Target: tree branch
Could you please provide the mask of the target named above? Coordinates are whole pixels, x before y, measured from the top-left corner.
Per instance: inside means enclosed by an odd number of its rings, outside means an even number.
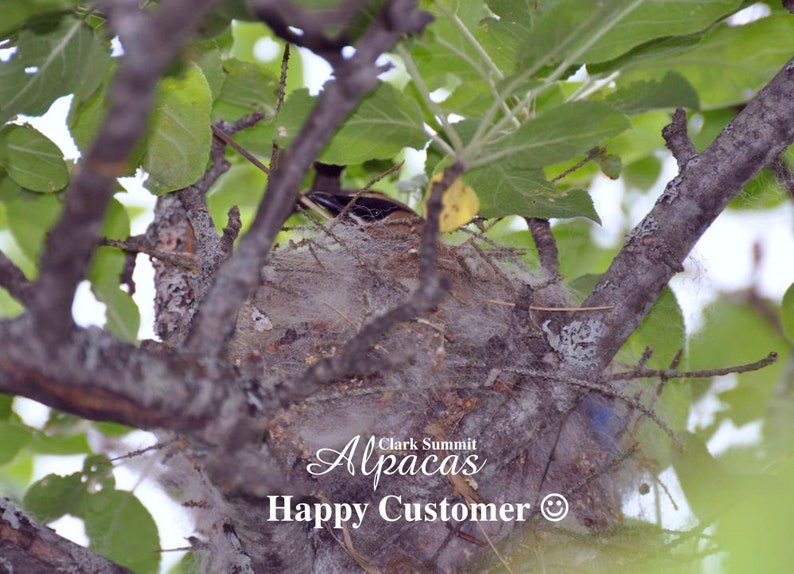
[[[619,349],[641,322],[671,277],[682,269],[682,264],[695,243],[743,186],[758,170],[767,165],[794,141],[794,58],[784,67],[734,119],[705,151],[689,160],[681,169],[679,175],[670,182],[652,210],[630,234],[624,246],[583,306],[592,307],[615,304],[614,310],[575,315],[562,329],[568,329],[568,341],[578,341],[564,350],[568,361],[600,371],[610,362]],[[577,336],[571,339],[572,331],[577,331]]]
[[[535,243],[538,254],[541,267],[550,281],[554,281],[560,279],[559,266],[559,259],[556,241],[551,231],[550,224],[547,219],[531,218],[525,218],[530,232]]]
[[[209,357],[217,354],[233,328],[238,309],[259,284],[261,270],[268,260],[269,252],[282,225],[293,209],[299,185],[312,163],[339,125],[355,108],[362,97],[376,87],[380,70],[376,63],[377,58],[391,47],[406,33],[419,33],[429,21],[429,15],[416,10],[415,0],[389,0],[359,41],[354,55],[337,66],[334,80],[327,83],[315,107],[290,148],[281,156],[278,167],[269,179],[267,190],[249,230],[241,240],[238,250],[221,268],[216,282],[201,307],[193,333],[188,342],[188,350],[196,356]]]
[[[30,309],[38,331],[52,344],[64,342],[73,328],[71,309],[76,287],[83,278],[96,244],[107,205],[113,193],[112,183],[126,168],[125,162],[145,129],[158,80],[165,71],[181,45],[214,0],[164,0],[157,10],[131,9],[130,3],[106,2],[109,20],[120,37],[125,50],[111,93],[108,113],[92,146],[80,164],[68,191],[62,216],[50,232],[41,261],[41,270]]]
[[[218,406],[228,402],[233,394],[227,385],[220,385],[212,379],[191,373],[191,367],[164,356],[160,357],[131,345],[117,341],[98,329],[75,329],[70,344],[52,348],[38,338],[27,315],[16,320],[0,323],[0,392],[20,395],[92,420],[106,420],[144,429],[166,428],[194,435],[218,416]]]
[[[309,49],[326,59],[334,65],[342,61],[341,49],[350,43],[348,29],[354,24],[357,14],[365,8],[366,2],[362,0],[347,0],[332,8],[307,10],[291,0],[253,0],[251,5],[258,17],[272,29],[275,34],[289,43]],[[333,36],[328,32],[337,32]]]
[[[7,498],[0,498],[0,571],[5,572],[90,572],[98,574],[131,574],[131,571],[71,541],[60,536],[53,530],[30,519]]]
[[[28,305],[32,301],[33,295],[33,284],[27,279],[22,271],[0,250],[0,287],[4,288],[16,299],[24,305]]]
[[[672,122],[662,130],[662,134],[669,149],[677,161],[679,168],[683,168],[687,161],[696,155],[696,151],[694,145],[688,136],[686,118],[686,113],[682,108],[678,108],[673,115]]]

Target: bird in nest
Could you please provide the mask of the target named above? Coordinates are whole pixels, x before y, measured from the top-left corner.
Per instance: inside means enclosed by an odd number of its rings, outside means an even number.
[[[342,188],[340,179],[345,166],[332,165],[315,162],[315,177],[310,189],[301,196],[299,203],[309,207],[318,206],[334,218],[341,217],[343,220],[363,225],[386,221],[391,222],[406,218],[418,219],[417,213],[407,205],[383,193],[370,191],[364,192]]]
[[[339,218],[345,221],[381,228],[372,224],[383,223],[393,230],[395,224],[399,227],[408,226],[414,231],[421,229],[421,217],[409,206],[387,195],[378,192],[349,190],[341,188],[341,175],[345,167],[315,162],[315,177],[310,189],[300,196],[298,203],[315,211],[328,218]],[[467,186],[459,178],[446,189],[442,198],[442,208],[439,219],[440,232],[452,231],[471,221],[479,212],[479,201],[473,189]],[[432,178],[431,185],[443,177],[440,172]]]

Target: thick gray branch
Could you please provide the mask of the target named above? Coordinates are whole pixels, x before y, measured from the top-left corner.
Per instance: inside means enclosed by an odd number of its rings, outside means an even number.
[[[585,303],[584,307],[614,306],[612,310],[580,312],[568,324],[569,335],[577,329],[579,341],[588,340],[587,348],[579,349],[579,358],[595,369],[603,369],[631,334],[637,328],[664,287],[675,273],[681,271],[683,262],[699,238],[751,177],[775,158],[794,141],[794,59],[792,59],[701,154],[691,158],[681,167],[679,175],[670,182],[652,210],[629,235],[623,248]]]
[[[113,193],[112,183],[126,168],[126,160],[145,129],[158,80],[213,0],[165,0],[155,12],[135,8],[135,3],[105,2],[110,21],[119,35],[125,50],[111,93],[108,114],[91,148],[81,162],[68,191],[63,214],[49,235],[41,263],[41,271],[30,309],[39,331],[53,344],[65,340],[72,328],[71,307],[76,287],[84,276],[97,240],[107,205]]]
[[[91,572],[97,574],[129,574],[131,571],[71,541],[61,537],[53,530],[30,519],[8,499],[0,497],[0,572],[18,572],[34,573],[53,572]]]
[[[167,428],[200,438],[219,415],[219,407],[235,403],[234,386],[220,385],[215,381],[192,372],[191,366],[172,359],[163,351],[160,356],[128,344],[120,342],[99,329],[75,329],[71,343],[54,348],[41,341],[33,329],[29,317],[24,316],[17,320],[0,323],[0,392],[20,395],[89,419],[112,421],[144,429]],[[240,396],[237,408],[244,413],[243,400]]]

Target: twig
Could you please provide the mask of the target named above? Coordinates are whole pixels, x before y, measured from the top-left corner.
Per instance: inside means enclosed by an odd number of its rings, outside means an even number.
[[[765,358],[755,362],[736,366],[712,369],[689,371],[679,371],[675,369],[651,369],[641,368],[619,373],[615,373],[606,377],[607,381],[629,380],[645,378],[661,378],[665,379],[688,378],[708,378],[718,376],[748,372],[762,369],[776,362],[778,358],[777,352],[770,352]]]
[[[113,247],[128,253],[143,253],[167,263],[180,267],[191,272],[196,272],[200,264],[200,259],[196,254],[165,251],[149,247],[138,241],[124,241],[106,238],[101,238],[99,244],[103,246]]]
[[[677,161],[680,169],[691,159],[696,155],[696,150],[687,132],[686,117],[686,112],[681,108],[677,108],[673,116],[672,122],[662,130],[662,134],[669,149]]]
[[[563,179],[572,173],[576,172],[600,154],[604,152],[605,148],[600,147],[592,148],[585,157],[553,178],[551,179],[551,183],[555,183]]]
[[[615,305],[610,305],[591,307],[553,307],[533,305],[529,305],[530,310],[549,312],[568,312],[591,311],[600,311],[613,309]],[[485,302],[493,304],[511,307],[515,307],[516,303],[512,302],[502,301],[490,299],[486,299]]]
[[[286,42],[282,55],[278,93],[275,111],[277,117],[280,112],[285,99],[287,75],[290,55],[290,44]]]
[[[291,44],[307,48],[329,61],[334,67],[344,61],[340,51],[349,43],[347,30],[354,22],[357,10],[361,9],[361,2],[345,2],[335,7],[327,9],[305,10],[297,3],[286,0],[254,0],[250,3],[256,15],[272,29],[275,34]],[[330,37],[325,30],[341,30],[336,36]]]
[[[549,280],[558,280],[562,278],[559,272],[559,259],[556,241],[551,231],[550,223],[547,219],[531,218],[525,218],[530,232],[534,241],[539,257],[541,267]]]
[[[4,288],[16,299],[26,306],[31,303],[33,296],[33,284],[27,279],[22,271],[0,250],[0,285]]]
[[[226,256],[230,256],[233,250],[233,244],[239,234],[242,224],[239,208],[235,205],[229,209],[228,214],[227,225],[224,227],[222,236],[220,240],[220,246],[221,250]]]
[[[217,125],[213,124],[212,127],[213,134],[227,145],[231,147],[255,166],[269,176],[270,174],[270,169],[266,166],[257,158],[236,142]]]

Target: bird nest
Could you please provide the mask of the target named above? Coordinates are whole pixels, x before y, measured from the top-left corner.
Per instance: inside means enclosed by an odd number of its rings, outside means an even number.
[[[313,497],[291,500],[292,521],[300,503],[306,505],[306,526],[315,542],[318,564],[338,572],[355,563],[366,569],[378,564],[384,571],[458,570],[470,568],[472,559],[493,560],[491,544],[510,554],[522,537],[510,536],[526,528],[554,528],[538,511],[546,493],[564,493],[571,508],[561,527],[574,530],[606,528],[619,518],[619,504],[609,469],[620,453],[618,436],[625,422],[610,403],[567,383],[560,371],[560,357],[548,343],[545,328],[555,309],[570,305],[569,294],[557,283],[546,281],[527,268],[515,250],[502,248],[478,234],[459,244],[439,246],[437,270],[449,279],[450,291],[428,314],[398,323],[363,346],[353,369],[267,421],[268,443],[287,475],[314,484]],[[313,365],[336,357],[371,325],[415,296],[419,286],[420,222],[402,220],[397,227],[382,221],[365,227],[341,223],[274,251],[257,294],[242,308],[228,352],[241,370],[255,366],[263,392],[286,381],[297,382]],[[369,505],[362,517],[316,530],[310,516],[320,505]],[[460,509],[480,503],[524,514],[477,521]],[[261,508],[265,520],[285,521],[285,499],[271,499]]]

